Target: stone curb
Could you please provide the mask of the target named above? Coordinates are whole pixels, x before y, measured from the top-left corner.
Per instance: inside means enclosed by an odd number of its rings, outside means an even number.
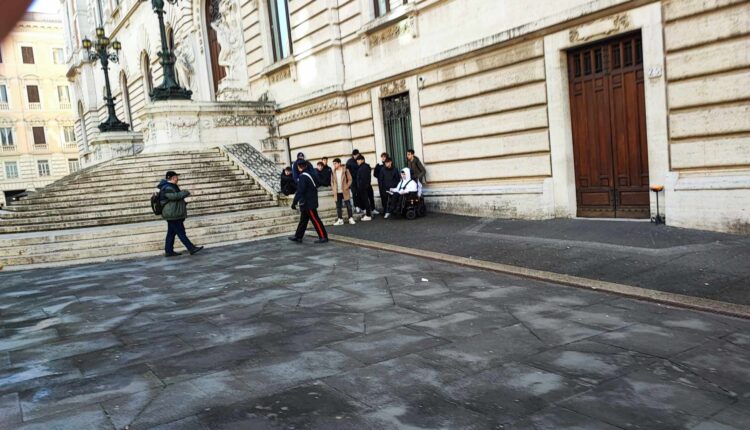
[[[337,235],[329,235],[330,239],[337,242],[368,248],[398,253],[475,268],[580,288],[617,294],[622,296],[685,308],[743,318],[750,319],[750,306],[725,302],[654,290],[604,281],[515,266],[412,248]]]

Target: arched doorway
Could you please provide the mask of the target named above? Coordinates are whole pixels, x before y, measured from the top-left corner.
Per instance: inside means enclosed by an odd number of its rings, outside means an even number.
[[[218,88],[219,82],[227,75],[223,67],[219,65],[218,59],[221,48],[219,44],[217,35],[211,24],[211,23],[220,18],[219,7],[219,0],[206,0],[205,14],[209,50],[210,58],[211,72],[213,83],[214,93],[218,93]]]

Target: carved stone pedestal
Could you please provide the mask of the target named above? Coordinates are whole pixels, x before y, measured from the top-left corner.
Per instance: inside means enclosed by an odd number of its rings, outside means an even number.
[[[151,103],[144,110],[143,118],[144,130],[144,153],[151,153],[208,149],[235,143],[248,143],[260,150],[260,141],[269,137],[269,128],[273,123],[274,108],[272,103],[256,102],[208,102],[171,100]]]
[[[81,155],[81,167],[87,167],[112,159],[126,156],[135,155],[143,151],[143,133],[127,131],[118,131],[114,132],[98,133],[91,138],[88,143],[88,150]]]

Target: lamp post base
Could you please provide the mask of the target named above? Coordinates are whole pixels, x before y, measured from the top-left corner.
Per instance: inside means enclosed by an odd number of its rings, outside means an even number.
[[[115,121],[109,121],[101,123],[98,127],[101,132],[126,132],[130,130],[130,125],[121,121],[117,120]]]
[[[166,87],[160,86],[155,88],[154,88],[150,94],[152,101],[171,100],[191,100],[192,91],[179,87]]]

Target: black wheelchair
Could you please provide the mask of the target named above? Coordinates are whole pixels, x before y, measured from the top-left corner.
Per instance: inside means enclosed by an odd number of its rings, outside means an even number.
[[[409,220],[413,220],[419,217],[424,217],[427,212],[426,205],[423,197],[419,196],[418,192],[411,192],[403,195],[395,194],[391,195],[392,202],[391,205],[391,214],[401,216]]]

